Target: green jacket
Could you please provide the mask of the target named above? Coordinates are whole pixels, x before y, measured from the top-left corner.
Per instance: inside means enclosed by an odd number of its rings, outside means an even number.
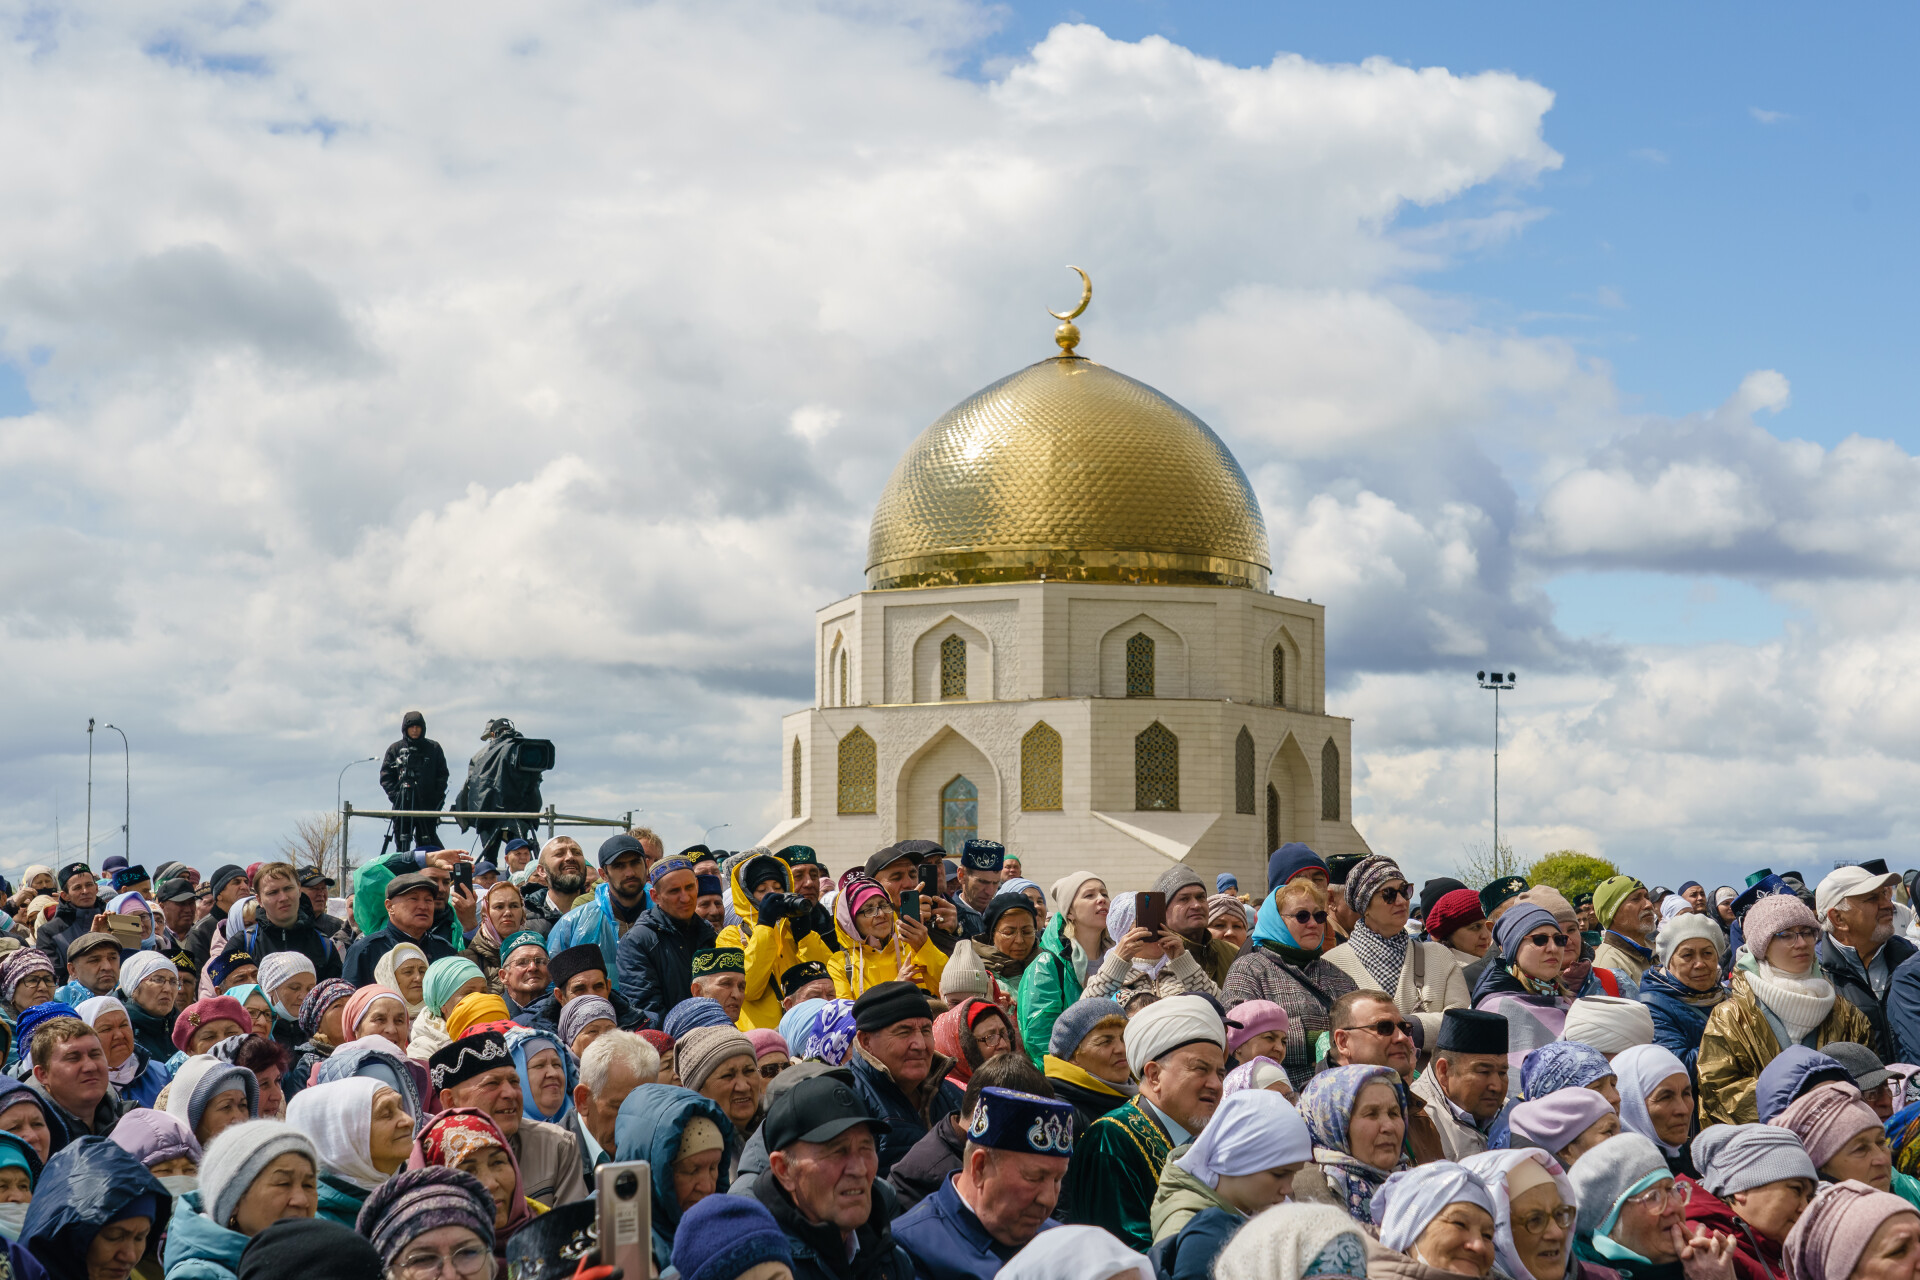
[[[323,1173],[318,1179],[317,1194],[318,1203],[316,1216],[356,1229],[358,1215],[370,1193],[335,1179]]]
[[[352,875],[351,908],[355,923],[363,935],[376,933],[387,926],[388,918],[385,903],[385,887],[397,875],[414,870],[412,854],[395,853],[355,868]],[[457,951],[463,949],[466,942],[460,920],[447,908],[443,907],[448,918],[445,934],[450,945]]]
[[[1151,1231],[1155,1242],[1176,1234],[1195,1216],[1206,1209],[1216,1208],[1240,1217],[1239,1211],[1221,1198],[1213,1189],[1174,1162],[1189,1149],[1191,1144],[1171,1151],[1162,1171],[1150,1210]]]
[[[1154,1245],[1150,1222],[1151,1207],[1172,1149],[1167,1133],[1136,1098],[1090,1125],[1083,1137],[1076,1142],[1059,1198],[1062,1221],[1101,1227],[1138,1252],[1146,1252]]]
[[[1053,1026],[1062,1012],[1081,997],[1083,983],[1072,962],[1072,941],[1065,936],[1066,913],[1056,911],[1045,928],[1036,949],[1021,978],[1017,999],[1022,1041],[1032,1061],[1039,1066],[1047,1055]]]

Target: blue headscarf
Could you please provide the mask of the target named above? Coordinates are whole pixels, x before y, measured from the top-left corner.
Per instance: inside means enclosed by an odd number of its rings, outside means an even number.
[[[1617,1074],[1612,1065],[1600,1051],[1584,1044],[1568,1041],[1556,1041],[1529,1052],[1522,1062],[1520,1076],[1522,1097],[1530,1101],[1542,1098],[1558,1090],[1570,1087],[1590,1087],[1594,1082]]]
[[[797,1057],[803,1031],[816,1012],[830,1001],[816,997],[802,1001],[784,1013],[778,1025],[777,1032],[789,1045],[793,1055]]]
[[[77,1009],[72,1005],[57,1001],[49,1001],[28,1008],[20,1014],[15,1029],[14,1046],[23,1050],[30,1048],[32,1037],[39,1026],[55,1018],[80,1018]]]
[[[822,1002],[801,1025],[799,1039],[790,1039],[789,1044],[794,1057],[821,1061],[834,1066],[844,1065],[850,1056],[855,1029],[852,1000],[836,999]]]
[[[523,1102],[523,1116],[528,1119],[557,1124],[563,1123],[573,1109],[572,1094],[578,1079],[577,1062],[567,1048],[560,1043],[556,1035],[539,1028],[519,1028],[506,1033],[506,1041],[520,1078]],[[565,1076],[565,1088],[559,1109],[551,1115],[540,1111],[531,1090],[528,1061],[547,1046],[558,1052]]]
[[[1277,895],[1270,892],[1260,906],[1251,938],[1257,943],[1271,942],[1296,950],[1304,950],[1287,929],[1285,922],[1276,905]]]

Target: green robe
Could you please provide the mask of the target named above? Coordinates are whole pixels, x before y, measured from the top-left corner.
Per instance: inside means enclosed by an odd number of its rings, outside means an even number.
[[[1092,1123],[1076,1144],[1061,1191],[1063,1222],[1099,1226],[1142,1253],[1154,1245],[1149,1216],[1162,1171],[1172,1151],[1169,1136],[1137,1097]]]

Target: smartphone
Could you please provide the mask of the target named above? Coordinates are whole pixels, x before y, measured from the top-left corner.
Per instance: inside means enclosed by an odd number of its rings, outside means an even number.
[[[920,911],[921,893],[916,890],[907,890],[902,892],[899,907],[899,911],[902,916],[910,919],[917,923],[920,923]]]
[[[943,886],[941,882],[943,867],[941,862],[922,863],[919,869],[918,876],[922,894],[935,897],[942,896]]]
[[[630,1280],[644,1280],[652,1274],[650,1223],[650,1167],[646,1161],[606,1163],[595,1170],[598,1242],[602,1265],[619,1266]]]
[[[139,922],[131,916],[109,915],[107,929],[114,938],[117,944],[125,948],[137,948],[145,937],[145,932]]]
[[[471,862],[463,861],[455,864],[451,873],[451,880],[453,884],[460,885],[468,891],[472,891],[474,866]]]
[[[1156,935],[1165,926],[1167,903],[1166,893],[1149,891],[1135,893],[1135,925],[1146,928]]]

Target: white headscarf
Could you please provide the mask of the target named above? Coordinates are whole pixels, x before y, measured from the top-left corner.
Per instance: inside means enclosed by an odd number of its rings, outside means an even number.
[[[1367,1274],[1364,1229],[1342,1210],[1331,1205],[1282,1203],[1268,1208],[1248,1221],[1229,1241],[1214,1263],[1214,1280],[1301,1280],[1308,1275],[1364,1278]],[[1045,1232],[1040,1239],[1058,1232]]]
[[[1459,1163],[1442,1160],[1399,1171],[1390,1176],[1373,1197],[1372,1212],[1380,1228],[1380,1244],[1397,1252],[1410,1254],[1420,1236],[1448,1205],[1463,1202],[1479,1206],[1491,1216],[1495,1214],[1492,1194],[1480,1176]]]
[[[1513,1235],[1511,1219],[1511,1196],[1508,1180],[1513,1170],[1529,1160],[1535,1161],[1552,1180],[1563,1202],[1577,1207],[1577,1197],[1561,1165],[1546,1151],[1536,1148],[1488,1151],[1465,1159],[1461,1163],[1481,1177],[1494,1196],[1496,1271],[1517,1280],[1531,1280],[1531,1273],[1520,1259]],[[1566,1274],[1573,1274],[1577,1264],[1574,1248],[1574,1231],[1569,1227],[1564,1248]]]
[[[395,1092],[388,1086],[364,1076],[304,1087],[287,1105],[286,1122],[310,1138],[320,1158],[322,1171],[369,1191],[381,1186],[388,1178],[373,1165],[370,1148],[374,1105],[379,1091]]]
[[[95,996],[80,1003],[75,1010],[89,1027],[96,1027],[100,1017],[109,1010],[118,1010],[124,1015],[126,1011],[125,1005],[119,1000],[111,996]],[[110,1064],[109,1081],[118,1088],[132,1083],[138,1074],[140,1065],[140,1056],[135,1046],[117,1067]]]
[[[1647,1098],[1663,1080],[1675,1075],[1686,1077],[1690,1074],[1679,1058],[1661,1045],[1637,1045],[1619,1053],[1612,1059],[1620,1100],[1620,1118],[1623,1128],[1651,1140],[1669,1157],[1678,1155],[1682,1147],[1662,1142],[1657,1135],[1647,1105]]]
[[[1041,1232],[998,1271],[998,1280],[1154,1280],[1153,1265],[1146,1256],[1127,1248],[1107,1231],[1093,1226],[1069,1225]]]
[[[130,998],[141,983],[158,973],[164,972],[172,974],[176,968],[169,959],[156,952],[141,950],[128,955],[122,965],[118,982],[119,990]]]
[[[405,1000],[404,991],[397,977],[397,966],[410,959],[419,959],[423,964],[427,963],[427,957],[421,948],[411,943],[402,942],[391,948],[376,964],[374,982],[401,994],[410,1018],[418,1019],[425,1013],[424,984],[423,980],[421,1000],[418,1004]]]
[[[1312,1143],[1304,1121],[1292,1104],[1279,1094],[1263,1089],[1245,1089],[1227,1096],[1190,1148],[1174,1163],[1211,1188],[1217,1188],[1220,1176],[1241,1176],[1312,1159]]]

